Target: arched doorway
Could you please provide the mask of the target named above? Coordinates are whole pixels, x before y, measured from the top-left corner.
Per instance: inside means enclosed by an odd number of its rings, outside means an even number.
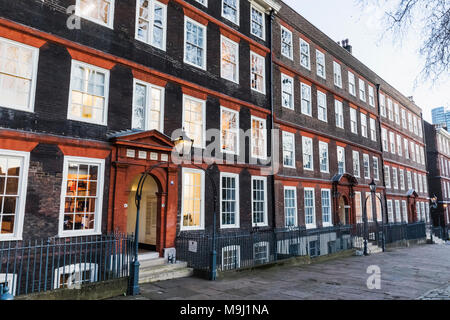
[[[157,237],[158,215],[160,212],[160,202],[157,195],[160,192],[159,187],[155,180],[152,176],[147,176],[143,189],[140,211],[139,236],[139,247],[143,249],[155,251],[157,246]],[[136,209],[135,196],[140,176],[137,176],[132,183],[128,198],[127,215],[127,233],[130,234],[135,233],[137,207]]]
[[[345,196],[341,196],[339,199],[338,207],[339,219],[340,223],[344,225],[346,225],[350,224],[350,206],[348,200]]]

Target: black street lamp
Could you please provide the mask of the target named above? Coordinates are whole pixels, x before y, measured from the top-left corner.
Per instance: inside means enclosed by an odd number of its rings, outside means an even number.
[[[193,163],[189,164],[205,172],[206,176],[209,178],[213,191],[213,240],[212,249],[210,258],[211,258],[210,264],[211,268],[210,280],[214,281],[217,277],[216,271],[217,267],[217,262],[216,239],[216,223],[217,204],[218,194],[216,185],[213,178],[208,171],[212,165],[210,165],[205,169]],[[183,129],[181,136],[174,141],[176,150],[181,158],[185,155],[191,155],[194,143],[194,140],[188,137]]]
[[[380,202],[380,206],[381,210],[382,211],[382,204],[381,198],[376,195],[376,190],[377,186],[373,178],[369,186],[371,194],[371,195],[367,196],[365,200],[364,207],[364,214],[363,218],[364,228],[364,255],[367,256],[368,254],[368,247],[367,249],[369,235],[368,237],[368,228],[367,207],[367,201],[371,196],[376,199],[378,198]],[[382,251],[385,252],[384,226],[384,222],[383,213],[381,211],[382,225]],[[378,223],[376,218],[376,223]]]

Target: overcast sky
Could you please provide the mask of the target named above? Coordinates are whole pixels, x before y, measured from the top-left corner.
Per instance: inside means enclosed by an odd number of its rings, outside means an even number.
[[[400,43],[396,41],[387,33],[383,39],[385,27],[382,23],[381,19],[385,13],[381,9],[373,6],[363,8],[354,0],[283,0],[333,40],[338,41],[348,38],[353,48],[353,55],[389,83],[406,96],[413,96],[417,105],[422,108],[425,120],[431,121],[431,109],[440,106],[450,106],[450,77],[432,87],[431,81],[424,83],[415,81],[423,65],[424,61],[418,52],[420,44],[419,30],[411,30],[408,36]]]

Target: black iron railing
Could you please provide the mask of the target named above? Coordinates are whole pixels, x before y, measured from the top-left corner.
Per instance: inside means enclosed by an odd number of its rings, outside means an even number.
[[[46,241],[18,241],[2,242],[0,246],[0,283],[9,285],[10,293],[17,296],[63,288],[70,289],[78,288],[85,283],[98,282],[125,277],[129,277],[129,264],[132,257],[133,239],[123,234],[113,234],[68,238],[53,238]]]

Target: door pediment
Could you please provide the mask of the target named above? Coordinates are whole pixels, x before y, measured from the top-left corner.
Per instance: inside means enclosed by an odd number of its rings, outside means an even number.
[[[118,133],[114,135],[111,135],[111,142],[116,145],[120,145],[124,146],[135,147],[152,150],[167,151],[172,151],[174,144],[170,137],[156,130],[149,131],[130,131]]]

